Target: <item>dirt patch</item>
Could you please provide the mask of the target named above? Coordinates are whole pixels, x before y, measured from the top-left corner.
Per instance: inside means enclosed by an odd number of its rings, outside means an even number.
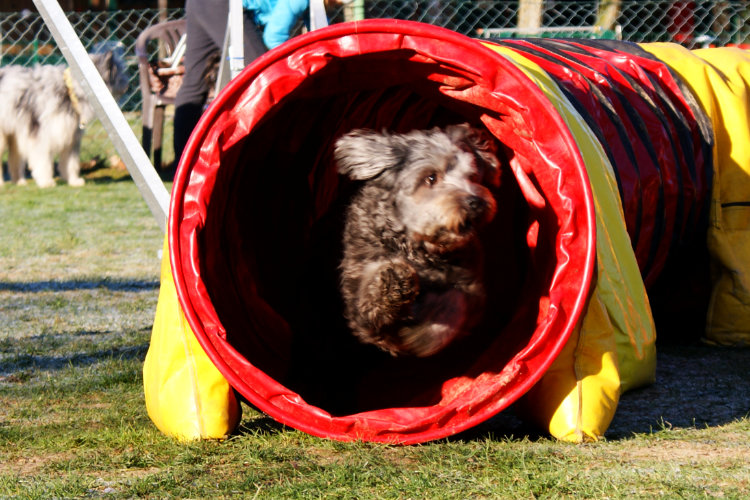
[[[745,464],[750,453],[750,446],[729,446],[725,443],[715,443],[679,441],[667,441],[662,440],[654,442],[653,446],[644,447],[641,442],[637,445],[618,448],[617,461],[634,462],[651,461],[660,462],[668,462],[675,465],[709,465],[721,467],[728,467],[739,464]]]
[[[4,463],[0,464],[0,469],[5,473],[15,474],[19,476],[31,476],[36,474],[49,465],[54,463],[72,460],[71,459],[75,456],[71,453],[66,452],[62,453],[50,453],[26,457],[16,457],[7,459]]]
[[[160,473],[165,469],[154,467],[147,467],[149,468],[144,468],[122,469],[115,472],[114,476],[109,479],[113,481],[117,479],[137,479]]]

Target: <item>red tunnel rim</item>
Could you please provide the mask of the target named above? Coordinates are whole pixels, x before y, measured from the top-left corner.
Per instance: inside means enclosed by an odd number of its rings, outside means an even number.
[[[482,42],[439,27],[411,21],[389,20],[368,20],[338,24],[297,37],[259,58],[250,65],[222,91],[202,117],[189,140],[175,176],[170,203],[170,212],[167,231],[173,278],[181,307],[187,321],[207,355],[233,388],[241,393],[256,407],[279,422],[312,435],[344,441],[360,440],[405,444],[414,444],[444,438],[472,428],[501,411],[528,391],[543,375],[562,350],[583,311],[587,299],[596,256],[594,202],[584,163],[579,152],[575,155],[579,161],[577,171],[585,205],[577,208],[585,213],[586,227],[582,232],[587,242],[582,272],[582,286],[574,300],[562,332],[556,336],[554,345],[548,347],[549,354],[533,375],[524,377],[508,391],[502,401],[509,401],[497,410],[490,406],[455,425],[428,429],[404,434],[394,431],[384,434],[378,434],[370,438],[345,432],[335,432],[283,411],[256,394],[252,387],[232,369],[218,352],[203,329],[201,321],[191,303],[182,263],[179,258],[182,250],[180,227],[182,208],[182,196],[189,183],[191,153],[198,151],[214,120],[221,111],[223,104],[272,63],[286,58],[302,47],[328,39],[361,34],[399,34],[438,40],[476,52],[517,74],[519,79],[527,79],[525,75],[504,57],[484,46]],[[557,128],[564,133],[563,139],[571,151],[577,151],[576,142],[564,121],[550,103],[548,108]],[[531,89],[544,100],[543,93],[532,85]]]

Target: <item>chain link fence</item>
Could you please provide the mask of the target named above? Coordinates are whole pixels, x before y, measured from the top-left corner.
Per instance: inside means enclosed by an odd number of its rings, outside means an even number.
[[[137,37],[145,28],[162,20],[179,18],[183,16],[183,9],[170,9],[165,12],[157,9],[97,12],[71,12],[66,15],[89,53],[98,50],[105,46],[116,49],[126,61],[130,83],[128,91],[119,102],[124,111],[140,110],[141,98],[138,82],[137,60],[135,54],[135,42]],[[41,16],[37,12],[27,11],[0,14],[0,33],[2,37],[1,53],[1,65],[18,64],[28,66],[36,64],[66,64],[63,56]]]
[[[443,26],[469,36],[483,36],[490,29],[507,36],[515,36],[521,21],[519,14],[521,3],[539,14],[540,34],[547,36],[565,36],[572,34],[598,33],[589,29],[601,24],[609,8],[614,7],[611,26],[603,26],[603,31],[616,31],[618,38],[635,42],[667,41],[680,43],[690,48],[712,45],[742,44],[750,42],[750,1],[590,1],[529,1],[525,2],[486,0],[368,0],[365,4],[365,18],[386,17],[419,21]]]
[[[485,36],[527,36],[529,31],[519,31],[519,24],[524,24],[521,11],[525,8],[535,12],[537,28],[531,30],[542,36],[587,36],[614,37],[636,42],[669,41],[680,43],[688,47],[750,43],[750,1],[540,1],[460,0],[364,0],[364,18],[395,18],[431,23],[474,37]],[[127,63],[130,80],[129,90],[120,101],[123,111],[139,111],[141,103],[134,41],[143,29],[160,21],[181,18],[184,13],[182,9],[147,9],[141,10],[68,13],[68,18],[87,49],[93,51],[103,44],[116,45]],[[0,13],[1,65],[64,64],[64,59],[38,12],[27,11]],[[332,24],[351,18],[351,8],[343,7],[329,13]],[[610,16],[609,21],[602,20],[607,12]],[[599,24],[602,30],[591,29]]]

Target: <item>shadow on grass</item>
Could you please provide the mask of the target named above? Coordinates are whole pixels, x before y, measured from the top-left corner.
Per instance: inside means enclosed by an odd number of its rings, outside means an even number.
[[[89,183],[98,185],[109,184],[124,182],[132,182],[132,178],[127,175],[117,177],[108,175],[103,175],[105,176],[89,177],[86,178],[86,182]]]
[[[750,348],[710,346],[696,341],[687,341],[682,344],[671,342],[657,344],[657,358],[656,383],[633,390],[621,396],[615,415],[605,435],[608,440],[627,439],[636,434],[649,434],[663,429],[719,427],[750,416],[750,377],[746,368],[750,365]],[[545,432],[535,428],[516,416],[511,407],[486,422],[453,437],[449,440],[475,440],[513,438],[526,438],[532,441],[549,438]]]
[[[649,386],[626,393],[621,398],[613,421],[606,435],[610,439],[629,438],[635,433],[648,433],[665,428],[701,428],[722,426],[747,416],[750,412],[750,377],[746,368],[750,365],[750,348],[724,347],[706,345],[696,341],[683,344],[674,343],[658,344],[656,382]]]
[[[278,422],[272,418],[262,413],[258,410],[254,410],[258,412],[258,416],[252,419],[244,418],[233,434],[237,436],[258,435],[276,435],[293,430],[293,429]],[[247,408],[244,407],[242,412],[247,413]]]
[[[519,417],[512,407],[507,409],[483,423],[450,437],[445,440],[449,442],[476,441],[492,440],[497,441],[510,440],[514,441],[526,439],[532,442],[548,439],[550,439],[549,433],[543,431],[529,422]]]
[[[132,178],[128,172],[124,167],[119,168],[115,168],[107,166],[103,158],[96,158],[82,164],[80,175],[85,178],[86,182],[96,184],[108,184],[118,182],[132,182]],[[2,170],[1,176],[6,183],[11,181],[7,163],[3,162],[1,166]],[[55,173],[58,184],[66,184],[59,176],[59,169],[55,163]],[[27,182],[33,185],[34,181],[27,169],[24,176]]]
[[[33,293],[51,291],[72,291],[83,290],[106,289],[112,291],[132,291],[155,290],[159,288],[160,284],[158,280],[139,280],[117,279],[100,279],[98,280],[70,280],[66,281],[50,280],[30,282],[0,282],[0,291],[21,292]]]
[[[746,368],[750,365],[750,349],[709,346],[694,340],[672,341],[657,344],[657,365],[656,382],[652,385],[628,392],[621,397],[614,418],[605,436],[609,440],[627,439],[636,434],[649,434],[665,428],[696,428],[717,427],[734,422],[750,415],[750,377]],[[148,343],[95,350],[91,352],[53,355],[14,352],[12,346],[5,346],[0,353],[0,378],[36,371],[52,372],[93,365],[112,359],[143,360],[148,349]],[[547,439],[548,435],[516,415],[511,407],[485,422],[447,439],[453,441],[524,439],[534,441]],[[157,280],[101,280],[88,280],[20,282],[0,282],[0,291],[26,292],[90,290],[100,288],[116,291],[156,290],[160,286]],[[259,413],[256,417],[244,419],[237,431],[239,435],[260,433],[269,434],[282,433],[290,429],[269,417]],[[118,332],[86,330],[65,335],[90,336],[95,343],[97,336],[114,335]],[[48,337],[41,335],[33,341],[44,344]]]
[[[81,368],[112,359],[125,360],[144,360],[149,345],[145,343],[133,346],[125,346],[107,349],[103,349],[87,353],[78,353],[67,355],[52,355],[18,354],[4,357],[0,373],[0,377],[12,376],[25,372],[55,372],[71,368]]]

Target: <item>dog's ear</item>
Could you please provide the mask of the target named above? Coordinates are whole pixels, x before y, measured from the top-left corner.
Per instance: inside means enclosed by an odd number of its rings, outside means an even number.
[[[466,123],[446,126],[446,132],[453,142],[463,146],[473,153],[475,157],[476,165],[482,176],[483,183],[497,187],[500,183],[500,163],[497,157],[497,144],[495,139],[487,130],[473,127]]]
[[[369,130],[359,129],[348,133],[336,140],[334,155],[339,173],[345,175],[354,180],[366,180],[374,178],[386,170],[399,164],[402,156],[388,134]]]
[[[107,51],[99,53],[90,53],[89,56],[94,63],[98,70],[101,72],[103,68],[107,68],[111,63],[113,59],[114,55],[112,51]]]

